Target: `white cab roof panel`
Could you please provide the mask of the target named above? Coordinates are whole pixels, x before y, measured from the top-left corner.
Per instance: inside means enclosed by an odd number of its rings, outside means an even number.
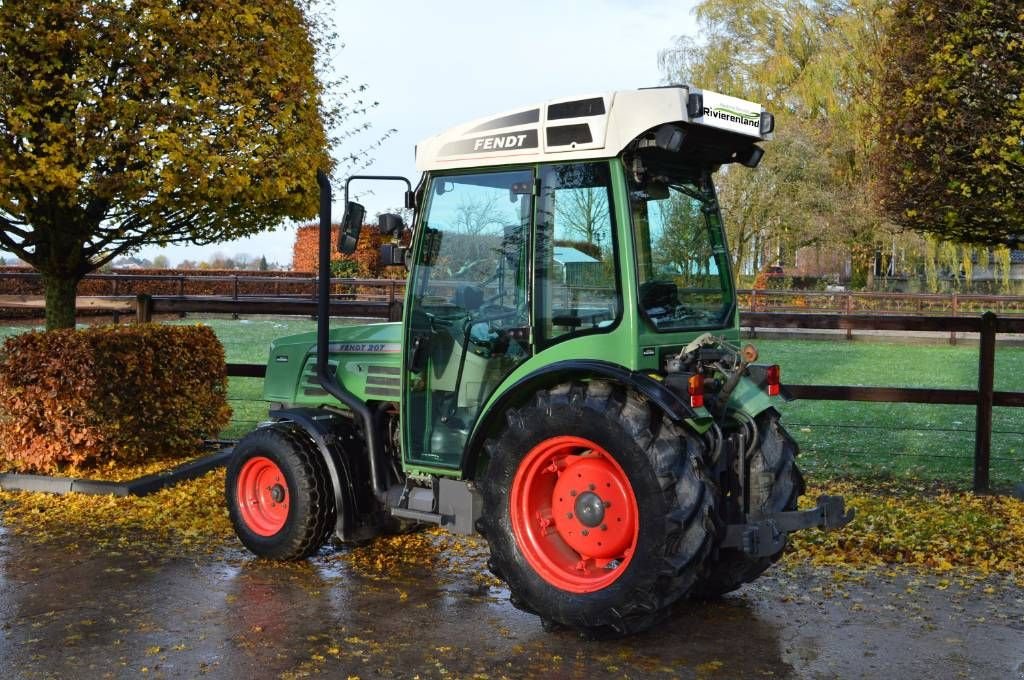
[[[770,139],[773,122],[759,104],[689,86],[671,86],[558,99],[469,122],[422,141],[416,148],[416,164],[419,171],[481,166],[614,157],[638,136],[664,123],[683,123],[713,128],[756,141]]]

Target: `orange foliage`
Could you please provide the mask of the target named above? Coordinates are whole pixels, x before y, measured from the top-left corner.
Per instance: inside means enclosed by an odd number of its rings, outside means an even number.
[[[215,435],[230,420],[231,410],[226,401],[227,381],[223,347],[211,329],[204,326],[146,326],[111,326],[24,333],[8,338],[0,352],[0,457],[20,470],[50,472],[65,464],[88,466],[115,460],[129,462],[158,457],[178,456],[195,451],[204,436]]]
[[[377,226],[364,224],[356,251],[350,255],[345,255],[337,251],[339,225],[333,224],[331,232],[331,262],[351,261],[355,263],[356,269],[355,277],[362,278],[404,279],[406,271],[401,268],[383,267],[379,266],[379,249],[383,241]],[[318,269],[319,256],[319,227],[315,224],[298,227],[293,248],[292,272],[305,272],[316,273]]]
[[[358,278],[373,278],[377,267],[380,238],[377,228],[371,225],[363,226],[357,250],[350,255],[345,255],[337,251],[339,225],[333,224],[331,231],[331,261],[354,261],[358,269]],[[299,226],[293,247],[292,271],[310,272],[315,274],[318,270],[319,256],[319,229],[317,224]]]

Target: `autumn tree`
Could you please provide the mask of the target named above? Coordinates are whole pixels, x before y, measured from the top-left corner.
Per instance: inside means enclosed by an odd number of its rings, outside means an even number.
[[[651,254],[655,270],[661,272],[671,272],[673,280],[685,286],[700,286],[708,272],[708,265],[712,259],[711,244],[707,236],[705,217],[700,202],[684,193],[673,191],[668,199],[649,203],[653,221],[660,225],[660,234],[655,237]]]
[[[896,0],[893,19],[888,26],[885,52],[887,65],[882,80],[883,105],[880,109],[880,141],[877,156],[881,197],[892,220],[905,227],[936,234],[942,239],[972,243],[1021,245],[1024,241],[1024,2],[1003,0]]]
[[[344,134],[366,126],[352,123],[370,106],[361,101],[361,88],[346,89],[321,80],[318,56],[331,48],[331,38],[309,0],[268,0],[257,4],[241,0],[113,0],[1,0],[0,5],[0,246],[35,267],[44,276],[47,328],[73,326],[77,284],[84,275],[145,244],[208,243],[249,235],[275,227],[285,218],[306,218],[316,213],[315,168],[331,166],[328,131],[348,126]]]
[[[756,249],[764,246],[786,251],[821,242],[844,245],[853,253],[857,269],[868,271],[878,244],[889,237],[888,224],[867,192],[873,174],[869,158],[874,145],[873,120],[877,74],[881,68],[878,53],[889,0],[780,0],[768,3],[752,3],[747,0],[702,0],[695,9],[703,38],[700,42],[684,37],[660,56],[666,81],[685,82],[760,102],[777,115],[776,139],[760,168],[753,172],[734,167],[719,177],[727,224],[739,231],[729,235],[737,256],[757,262]]]
[[[718,196],[724,213],[728,240],[737,276],[744,272],[757,273],[805,246],[821,246],[832,242],[835,234],[843,230],[848,219],[858,219],[860,210],[849,213],[837,209],[835,188],[829,158],[820,150],[823,141],[817,128],[792,117],[788,122],[786,130],[778,134],[757,170],[730,166],[717,177]],[[846,197],[848,203],[858,199],[855,195]]]
[[[498,228],[510,220],[510,211],[502,209],[495,194],[489,193],[483,196],[463,199],[455,208],[455,213],[452,219],[454,229],[461,234],[470,235],[477,235],[487,230]]]
[[[608,242],[610,221],[607,193],[606,187],[583,187],[569,190],[562,190],[557,193],[558,199],[555,206],[556,218],[560,233],[569,239],[574,239],[589,243],[600,244],[602,239]]]

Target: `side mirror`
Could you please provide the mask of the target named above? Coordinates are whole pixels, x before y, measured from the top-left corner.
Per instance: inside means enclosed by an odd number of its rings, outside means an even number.
[[[740,151],[735,154],[735,159],[741,164],[746,167],[753,168],[757,167],[764,154],[764,150],[756,145],[752,145],[746,149]]]
[[[380,246],[379,255],[379,265],[384,267],[397,266],[405,266],[407,263],[407,248],[394,244],[385,244]]]
[[[338,244],[338,250],[345,254],[351,254],[356,250],[365,214],[365,208],[358,203],[350,201],[346,204],[346,208],[341,227],[341,232]]]
[[[382,236],[394,237],[401,234],[405,227],[404,222],[400,216],[395,214],[384,213],[378,216],[378,227],[379,231]]]
[[[655,132],[655,146],[660,149],[673,153],[677,152],[681,149],[686,137],[686,131],[674,125],[663,125]]]

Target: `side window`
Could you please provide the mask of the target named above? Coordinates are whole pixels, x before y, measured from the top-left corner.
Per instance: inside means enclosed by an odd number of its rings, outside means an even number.
[[[543,340],[547,342],[581,334],[609,330],[621,316],[622,304],[616,266],[617,254],[609,167],[605,162],[545,166],[541,168],[541,187],[538,211],[536,248],[537,326]]]
[[[720,328],[730,324],[733,298],[727,253],[721,241],[719,222],[710,220],[708,211],[713,205],[711,196],[694,185],[683,182],[668,185],[651,183],[630,193],[639,287],[639,307],[646,320],[659,332],[672,332],[708,328]]]

